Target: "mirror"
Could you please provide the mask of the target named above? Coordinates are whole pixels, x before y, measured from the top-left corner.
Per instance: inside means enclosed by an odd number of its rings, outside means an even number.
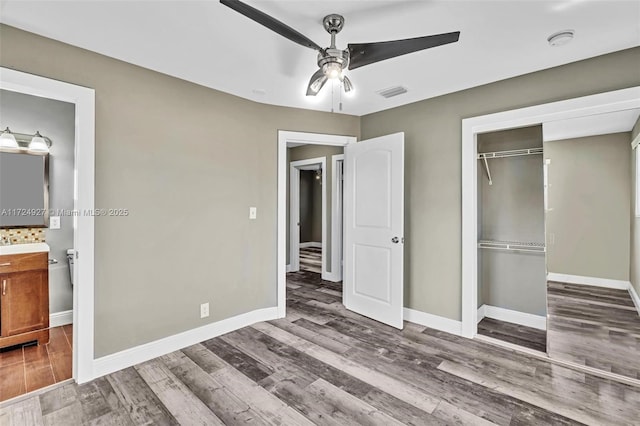
[[[640,265],[640,243],[631,231],[640,218],[636,218],[634,206],[635,154],[631,149],[632,129],[639,125],[640,108],[551,122],[543,124],[543,145],[547,184],[545,215],[548,280],[547,285],[548,337],[548,355],[553,358],[640,380],[640,305],[637,296],[638,291],[629,283],[640,284],[629,275]]]
[[[48,227],[49,216],[48,212],[49,202],[48,163],[49,159],[48,154],[29,153],[23,152],[9,152],[1,151],[0,156],[0,228],[41,227]]]

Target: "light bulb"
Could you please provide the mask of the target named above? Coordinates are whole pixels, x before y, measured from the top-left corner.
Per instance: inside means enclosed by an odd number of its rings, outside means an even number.
[[[19,147],[16,140],[14,135],[12,133],[8,127],[0,134],[0,148],[5,148],[18,149]]]
[[[339,78],[341,74],[342,69],[340,65],[339,64],[334,62],[335,63],[330,63],[326,65],[325,74],[327,77],[332,79]]]
[[[49,148],[45,140],[40,134],[38,130],[30,142],[28,149],[31,151],[38,152],[49,152]]]

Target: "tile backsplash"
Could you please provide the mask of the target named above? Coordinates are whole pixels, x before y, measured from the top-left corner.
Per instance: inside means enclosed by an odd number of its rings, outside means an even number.
[[[6,237],[10,240],[12,244],[17,244],[36,243],[45,242],[46,238],[45,228],[19,228],[15,229],[0,229],[0,240],[4,240]]]

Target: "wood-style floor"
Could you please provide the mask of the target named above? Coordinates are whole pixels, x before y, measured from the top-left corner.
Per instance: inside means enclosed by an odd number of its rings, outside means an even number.
[[[478,324],[478,334],[483,335],[538,351],[546,353],[546,331],[534,328],[485,317]]]
[[[320,274],[322,266],[322,249],[313,247],[307,247],[305,248],[300,248],[299,252],[300,264],[300,270],[305,271],[314,272]]]
[[[602,379],[490,345],[407,323],[404,330],[393,329],[345,310],[341,304],[340,285],[320,281],[319,274],[300,272],[288,275],[287,318],[253,325],[189,347],[81,385],[70,384],[0,409],[0,424],[24,425],[59,424],[142,425],[200,424],[349,425],[441,425],[448,424],[471,425],[565,425],[582,423],[597,425],[637,425],[640,406],[640,389]]]
[[[0,350],[0,402],[72,378],[72,325],[60,326],[50,329],[50,340],[48,344],[42,345],[19,346]]]
[[[640,317],[628,291],[591,286],[548,282],[548,337],[549,353],[551,357],[573,362],[640,380]],[[640,424],[640,407],[639,405],[637,424]]]

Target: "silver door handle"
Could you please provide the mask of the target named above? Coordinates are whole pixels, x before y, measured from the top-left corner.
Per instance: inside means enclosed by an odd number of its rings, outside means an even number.
[[[4,279],[3,278],[2,285],[3,283],[2,288],[2,295],[5,296],[6,294],[6,281],[8,280]]]
[[[393,237],[391,241],[396,244],[399,243],[399,238],[397,237]]]
[[[6,266],[10,266],[11,264],[11,262],[5,262],[7,263],[2,263],[1,262],[0,267]]]

